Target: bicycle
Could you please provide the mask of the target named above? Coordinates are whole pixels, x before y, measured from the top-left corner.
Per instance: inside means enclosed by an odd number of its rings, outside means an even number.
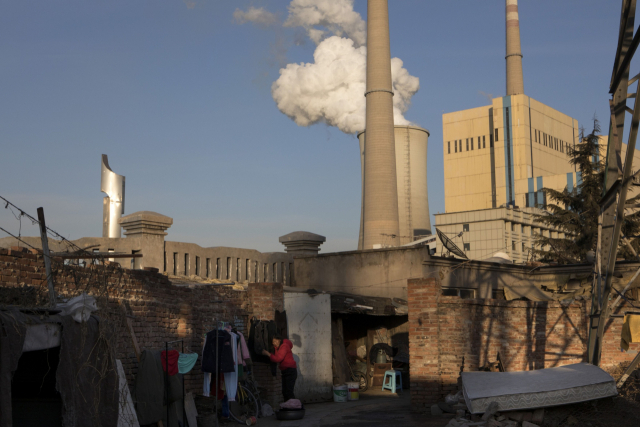
[[[229,402],[230,416],[240,424],[245,424],[247,419],[253,416],[257,418],[262,415],[262,401],[261,401],[257,383],[253,377],[252,371],[245,371],[245,378],[239,382],[235,402]]]

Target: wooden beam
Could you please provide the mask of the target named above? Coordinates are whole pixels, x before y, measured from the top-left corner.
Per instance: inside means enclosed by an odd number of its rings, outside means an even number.
[[[141,258],[144,256],[141,254],[134,254],[112,253],[93,253],[81,254],[65,252],[59,253],[51,253],[50,256],[52,257],[66,259],[90,259],[99,257],[110,258]]]
[[[53,308],[56,306],[56,299],[52,275],[51,264],[51,256],[49,250],[48,243],[48,239],[43,208],[39,207],[37,210],[41,237],[41,241],[45,266],[47,280],[49,293],[50,306]]]

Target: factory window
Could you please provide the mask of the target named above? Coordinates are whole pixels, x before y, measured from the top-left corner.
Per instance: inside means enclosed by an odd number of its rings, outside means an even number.
[[[277,263],[273,263],[272,268],[272,280],[273,282],[277,282]]]
[[[189,275],[189,254],[185,253],[184,260],[185,260],[184,267],[184,275],[187,276]]]
[[[457,140],[455,140],[454,143],[454,152],[457,153],[458,151],[458,147]]]
[[[467,137],[466,142],[466,151],[469,151],[469,140]]]
[[[178,267],[177,268],[178,262],[178,253],[173,253],[173,275],[175,276],[177,275]]]
[[[220,265],[221,267],[220,258],[217,258],[216,261],[216,276],[215,274],[216,279],[221,279],[221,270]]]
[[[201,257],[197,256],[195,258],[195,275],[198,276],[200,275],[200,258]]]
[[[236,263],[236,281],[240,281],[241,271],[241,262],[240,258],[237,258]]]
[[[493,133],[491,133],[490,136],[490,148],[493,148]]]
[[[486,145],[485,136],[482,136],[483,146],[483,148],[486,148]]]
[[[469,224],[463,224],[463,231],[465,232],[469,232]]]
[[[268,269],[268,264],[264,263],[266,264],[263,264],[263,281],[266,282],[268,281],[268,275],[267,277]]]
[[[514,232],[515,232],[516,226],[514,223],[511,223],[511,231]]]
[[[450,154],[450,142],[449,140],[447,144],[448,150],[448,154]]]
[[[515,253],[516,249],[516,242],[514,241],[512,241],[512,251],[514,251]]]
[[[462,146],[462,140],[459,140],[459,151],[461,152],[463,151]]]
[[[470,251],[470,243],[464,243],[464,251]]]
[[[495,135],[494,139],[497,143],[498,139],[499,141],[498,136],[498,130],[496,127],[495,131]]]
[[[544,132],[543,135],[543,143],[545,147],[547,144],[546,138],[546,134]]]
[[[525,253],[526,251],[525,244],[526,243],[522,242],[522,252]]]
[[[231,278],[231,276],[232,262],[230,257],[227,257],[227,261],[226,265],[227,269],[226,274],[226,280],[230,280]]]
[[[535,142],[538,142],[537,131],[538,130],[534,130],[534,134]]]
[[[211,260],[210,258],[206,258],[206,277],[209,278],[211,273]]]
[[[523,225],[521,225],[521,233],[524,234],[525,232],[525,226]]]
[[[473,136],[471,139],[470,137],[471,146],[471,150],[474,150]]]
[[[250,260],[248,259],[246,259],[245,266],[245,275],[244,279],[247,281],[249,281],[251,272],[250,271]]]

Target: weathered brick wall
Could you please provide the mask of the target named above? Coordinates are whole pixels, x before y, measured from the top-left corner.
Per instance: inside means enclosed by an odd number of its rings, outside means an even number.
[[[276,283],[251,283],[249,286],[249,309],[256,318],[260,320],[275,320],[275,310],[284,311],[284,293],[282,284]],[[278,408],[278,403],[282,401],[282,391],[280,370],[276,368],[276,376],[274,377],[268,364],[256,363],[254,366],[254,373],[257,383],[267,388],[265,395],[263,399],[273,407]]]
[[[455,297],[442,297],[439,283],[435,278],[410,280],[408,284],[412,409],[420,411],[428,410],[430,406],[451,392],[458,392],[459,371],[473,371],[489,362],[496,361],[498,351],[506,370],[513,371],[539,369],[586,361],[586,353],[588,321],[588,305],[583,302],[574,302],[567,307],[555,302],[510,301],[498,300],[466,300]],[[605,335],[602,366],[606,368],[632,359],[640,348],[640,344],[632,344],[631,352],[623,353],[619,349],[622,320],[613,318]],[[618,312],[626,309],[622,306]]]
[[[283,289],[281,284],[275,283],[250,284],[248,291],[238,291],[226,286],[204,285],[174,286],[163,274],[142,270],[119,270],[102,266],[82,267],[66,266],[56,261],[52,267],[56,293],[62,296],[74,296],[86,289],[89,294],[100,295],[97,315],[110,320],[117,328],[116,357],[122,360],[129,384],[133,385],[138,364],[120,304],[124,300],[130,307],[134,332],[141,349],[164,350],[166,341],[184,340],[184,352],[196,352],[201,356],[205,333],[215,328],[218,320],[231,322],[248,338],[248,320],[252,315],[265,319],[273,319],[275,309],[283,310]],[[0,248],[0,290],[4,291],[3,302],[7,303],[7,292],[20,296],[20,287],[28,285],[46,292],[46,275],[42,256],[20,250],[9,250]],[[185,376],[185,390],[202,395],[203,379],[199,360],[192,371]],[[274,380],[269,372],[269,378],[260,376],[258,381],[270,397],[281,397],[280,382]],[[268,370],[268,366],[257,364],[257,372]],[[87,288],[89,281],[94,286]]]

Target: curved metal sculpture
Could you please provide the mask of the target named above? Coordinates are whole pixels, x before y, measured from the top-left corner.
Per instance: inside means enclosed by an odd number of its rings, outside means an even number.
[[[101,191],[108,195],[103,200],[103,230],[102,237],[117,238],[121,237],[121,227],[118,221],[124,213],[125,181],[125,177],[114,173],[109,166],[107,155],[103,154],[101,160]]]

